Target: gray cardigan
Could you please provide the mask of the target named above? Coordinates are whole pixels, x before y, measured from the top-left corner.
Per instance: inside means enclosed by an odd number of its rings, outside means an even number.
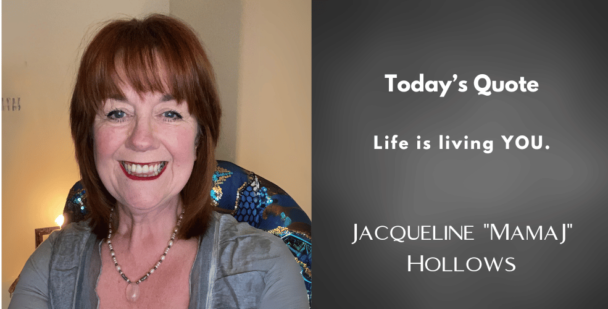
[[[190,294],[189,309],[198,308],[308,308],[306,289],[299,273],[300,269],[289,250],[280,239],[271,234],[254,228],[245,223],[238,223],[231,215],[222,215],[214,212],[211,224],[206,234],[199,240],[199,249],[190,274]],[[78,222],[52,234],[30,257],[21,273],[19,281],[8,308],[78,308],[87,309],[98,308],[99,302],[95,290],[101,269],[100,242],[91,232],[87,222]]]

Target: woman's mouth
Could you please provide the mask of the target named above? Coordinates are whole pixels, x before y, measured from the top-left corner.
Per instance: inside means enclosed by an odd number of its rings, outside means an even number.
[[[137,163],[124,161],[120,161],[123,171],[128,178],[135,180],[153,180],[159,177],[163,172],[165,168],[168,163],[167,161],[163,161],[148,163]]]

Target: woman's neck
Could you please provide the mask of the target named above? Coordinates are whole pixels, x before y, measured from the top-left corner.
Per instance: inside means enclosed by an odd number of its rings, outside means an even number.
[[[138,250],[142,247],[147,247],[166,246],[168,241],[176,226],[177,219],[183,208],[180,201],[176,201],[151,209],[142,210],[140,209],[134,209],[128,206],[118,204],[115,211],[118,211],[119,225],[117,229],[113,232],[113,239],[120,239],[125,242],[129,251],[134,250]]]

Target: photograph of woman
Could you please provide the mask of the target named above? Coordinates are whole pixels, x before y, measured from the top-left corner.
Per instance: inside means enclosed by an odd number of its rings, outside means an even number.
[[[70,191],[64,211],[67,222],[36,249],[22,269],[8,308],[306,308],[310,307],[312,254],[310,219],[288,195],[272,182],[227,161],[217,161],[215,155],[219,137],[222,112],[214,71],[203,46],[191,27],[173,16],[153,14],[140,18],[109,20],[93,37],[85,48],[79,65],[69,108],[70,127],[81,179]]]

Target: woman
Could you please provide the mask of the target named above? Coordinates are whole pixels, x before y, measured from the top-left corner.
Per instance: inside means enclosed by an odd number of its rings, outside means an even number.
[[[90,218],[53,234],[36,251],[25,265],[9,308],[269,308],[308,308],[308,302],[297,264],[284,244],[275,236],[236,222],[231,216],[212,212],[210,196],[212,174],[215,167],[214,151],[219,135],[220,108],[212,68],[200,43],[193,32],[181,22],[167,16],[153,15],[143,20],[115,21],[105,26],[94,38],[83,55],[71,103],[71,127],[83,184],[87,189]]]

